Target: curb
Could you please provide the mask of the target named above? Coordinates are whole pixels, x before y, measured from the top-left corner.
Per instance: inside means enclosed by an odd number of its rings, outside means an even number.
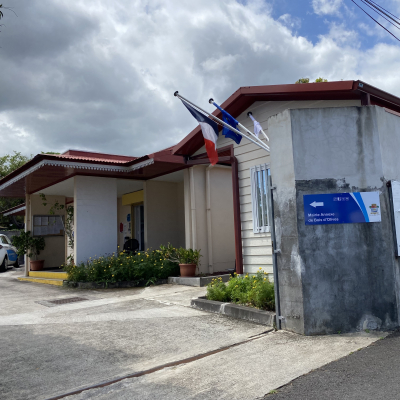
[[[225,274],[221,275],[218,275],[202,277],[169,277],[168,279],[168,283],[171,284],[176,284],[190,286],[199,287],[203,287],[208,285],[213,279],[218,278],[222,278],[223,283],[224,282],[228,282],[230,277],[231,277],[231,274]]]
[[[208,300],[204,297],[199,298],[191,300],[191,305],[192,307],[203,311],[217,313],[228,316],[234,318],[248,321],[263,325],[274,327],[275,319],[276,314],[272,312],[260,310],[249,307],[234,304],[230,303],[224,303],[216,301]]]
[[[107,289],[124,288],[141,287],[145,287],[146,283],[143,281],[134,281],[112,282],[107,282],[109,283],[104,282],[100,283],[94,282],[71,282],[64,279],[63,284],[64,287],[78,288],[81,289]],[[163,279],[155,282],[154,281],[154,285],[168,284],[168,279]]]

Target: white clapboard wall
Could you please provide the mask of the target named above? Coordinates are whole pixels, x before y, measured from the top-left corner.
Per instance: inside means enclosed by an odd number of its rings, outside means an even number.
[[[244,272],[252,274],[257,272],[260,267],[266,272],[270,274],[270,279],[273,280],[272,254],[271,237],[270,233],[253,233],[253,226],[252,203],[251,189],[250,172],[251,167],[269,162],[269,154],[245,138],[243,138],[239,146],[232,140],[226,138],[220,134],[217,144],[218,149],[219,148],[234,144],[234,153],[238,161],[241,219]],[[268,118],[287,109],[317,108],[361,106],[360,100],[323,100],[319,101],[268,101],[256,102],[240,115],[236,119],[252,132],[253,130],[253,122],[247,115],[248,110],[252,112],[255,119],[260,123],[264,130],[268,134]],[[200,154],[205,152],[204,146],[194,154]]]

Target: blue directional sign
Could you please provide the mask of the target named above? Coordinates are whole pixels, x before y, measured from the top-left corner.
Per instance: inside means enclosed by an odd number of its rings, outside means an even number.
[[[381,217],[379,192],[354,192],[352,193],[316,194],[303,196],[304,204],[305,225],[311,225],[335,224],[354,223],[381,222]]]

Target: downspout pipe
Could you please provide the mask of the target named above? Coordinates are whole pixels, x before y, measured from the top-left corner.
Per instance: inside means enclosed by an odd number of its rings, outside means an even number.
[[[269,204],[269,211],[270,209],[269,218],[270,218],[269,222],[271,235],[272,245],[273,272],[274,278],[274,289],[275,303],[276,325],[276,329],[279,330],[281,329],[281,320],[282,320],[280,308],[279,282],[279,278],[277,264],[277,256],[280,251],[276,245],[275,224],[274,213],[273,192],[275,188],[272,184],[272,180],[269,175],[269,194],[268,198]]]

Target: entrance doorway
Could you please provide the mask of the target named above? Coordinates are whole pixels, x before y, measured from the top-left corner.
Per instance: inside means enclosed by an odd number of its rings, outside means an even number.
[[[134,232],[134,237],[139,243],[139,250],[143,251],[145,246],[144,241],[144,206],[142,205],[138,205],[133,207],[134,223],[134,227],[133,234]]]

